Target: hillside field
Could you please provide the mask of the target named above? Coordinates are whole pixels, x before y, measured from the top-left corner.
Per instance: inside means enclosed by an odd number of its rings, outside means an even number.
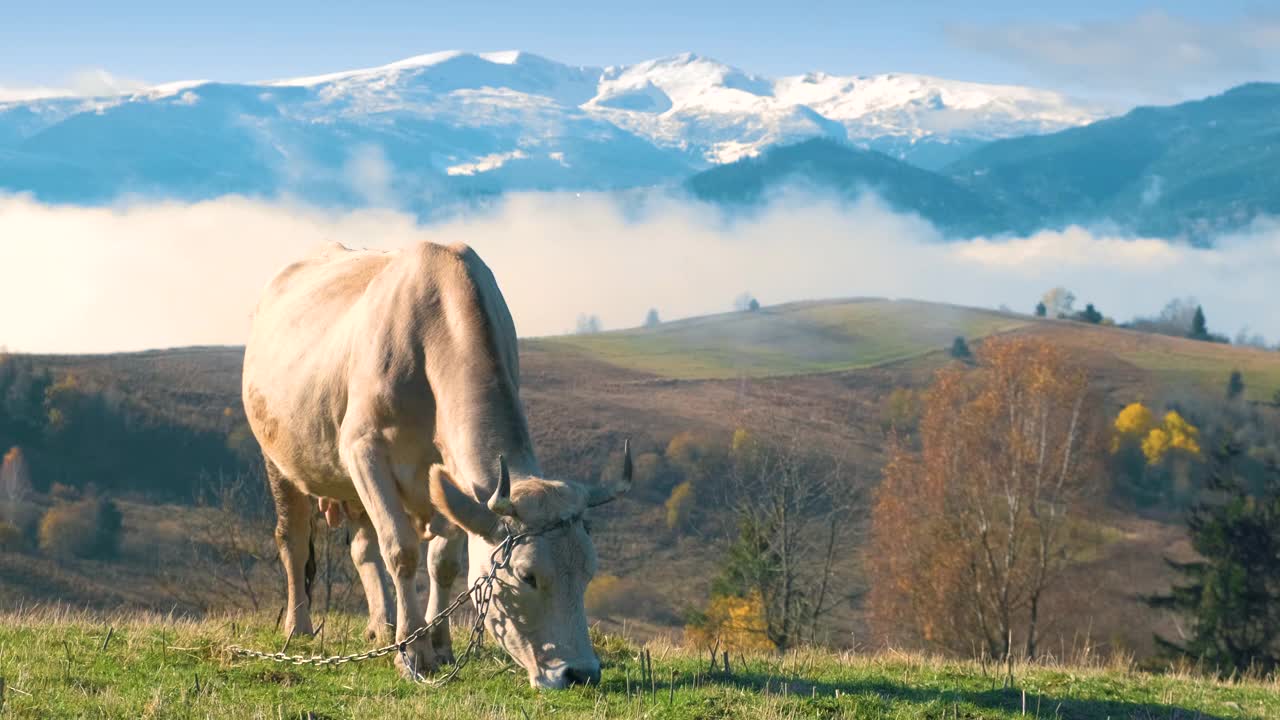
[[[1273,681],[1217,681],[1191,671],[1153,675],[1137,671],[1123,661],[1066,663],[1052,661],[1004,668],[889,651],[867,653],[800,650],[783,656],[732,653],[730,672],[709,672],[706,651],[650,643],[653,678],[642,686],[638,660],[641,647],[616,636],[596,635],[603,666],[601,685],[556,692],[539,692],[489,643],[454,683],[438,689],[403,682],[386,658],[326,670],[231,659],[224,650],[231,643],[275,649],[283,642],[266,617],[226,616],[195,622],[142,614],[108,617],[38,610],[0,615],[0,676],[5,677],[5,718],[222,718],[242,720],[381,718],[467,718],[471,720],[547,718],[867,718],[1015,718],[1175,720],[1278,717],[1280,713],[1280,687]],[[295,639],[289,652],[350,652],[362,646],[360,618],[330,616],[323,639]]]
[[[1242,371],[1248,399],[1267,412],[1280,383],[1280,353],[993,311],[911,301],[860,299],[791,304],[604,333],[521,340],[523,396],[541,463],[550,476],[591,483],[618,461],[623,438],[631,438],[636,455],[661,454],[674,436],[688,431],[727,442],[739,426],[800,437],[848,469],[850,485],[867,506],[885,458],[887,399],[896,388],[924,389],[936,369],[951,361],[947,351],[956,335],[975,346],[995,332],[1043,335],[1068,348],[1088,367],[1109,415],[1137,398],[1155,404],[1196,394],[1221,399],[1230,371]],[[209,555],[189,529],[210,523],[206,513],[179,500],[128,491],[129,474],[107,485],[120,500],[126,534],[115,560],[52,560],[35,551],[0,552],[0,601],[6,606],[56,601],[106,612],[117,608],[199,615],[236,608],[191,558]],[[1152,631],[1173,632],[1169,617],[1146,608],[1138,596],[1166,590],[1171,577],[1164,558],[1184,558],[1188,548],[1179,516],[1143,515],[1117,504],[1088,519],[1101,543],[1070,572],[1057,603],[1063,622],[1047,631],[1048,645],[1069,644],[1086,626],[1100,649],[1145,658],[1153,653]],[[641,580],[650,591],[641,614],[596,616],[603,628],[637,638],[678,637],[685,613],[705,601],[716,570],[723,515],[709,502],[692,528],[676,534],[666,529],[664,504],[675,482],[664,478],[638,487],[595,517],[601,572]],[[56,375],[73,374],[89,385],[111,388],[116,401],[147,409],[140,426],[189,427],[222,442],[242,418],[239,396],[240,348],[187,348],[125,355],[35,357]],[[866,637],[858,592],[861,585],[859,547],[843,552],[841,572],[849,579],[848,598],[831,618],[832,638]],[[261,573],[278,573],[268,528],[261,528]],[[187,477],[217,478],[218,468],[184,468]],[[266,606],[276,602],[279,580],[270,575]],[[865,509],[849,519],[860,528],[865,524]]]

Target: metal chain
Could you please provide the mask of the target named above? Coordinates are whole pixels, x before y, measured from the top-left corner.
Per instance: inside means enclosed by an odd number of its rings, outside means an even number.
[[[484,632],[484,622],[492,602],[494,583],[500,570],[510,567],[511,556],[517,544],[528,537],[543,534],[573,522],[570,518],[538,531],[510,534],[493,550],[490,557],[491,571],[477,579],[472,586],[458,595],[452,603],[430,621],[397,642],[357,654],[334,656],[287,655],[283,652],[267,653],[233,645],[226,648],[232,656],[266,660],[285,664],[327,667],[368,660],[399,652],[406,668],[415,681],[434,686],[440,686],[455,678],[480,646]],[[446,675],[429,681],[425,680],[409,662],[406,648],[445,621],[464,604],[469,597],[476,608],[476,616],[471,628],[467,647]]]

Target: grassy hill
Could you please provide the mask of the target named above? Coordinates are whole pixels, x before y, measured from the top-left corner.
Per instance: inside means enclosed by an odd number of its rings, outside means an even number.
[[[863,299],[799,303],[673,322],[646,329],[522,340],[523,397],[542,464],[551,476],[593,483],[615,462],[624,437],[631,437],[636,456],[661,455],[673,437],[686,431],[727,442],[739,426],[794,433],[849,469],[851,491],[864,492],[878,485],[885,452],[886,404],[895,388],[926,388],[933,370],[950,361],[947,349],[958,334],[975,344],[995,333],[1029,333],[1048,337],[1072,350],[1089,368],[1109,413],[1138,398],[1154,403],[1195,393],[1221,399],[1230,371],[1242,370],[1249,398],[1264,410],[1280,385],[1280,353],[1139,333],[1134,331],[922,302]],[[105,388],[117,408],[148,409],[128,426],[128,462],[111,460],[109,446],[98,447],[68,479],[97,481],[96,472],[121,472],[107,487],[122,498],[126,534],[117,560],[53,561],[34,552],[0,552],[0,604],[61,601],[102,610],[118,607],[197,614],[232,607],[228,593],[191,558],[209,558],[212,551],[203,540],[192,540],[190,528],[208,525],[206,512],[151,491],[166,477],[187,484],[188,498],[216,479],[216,470],[178,441],[187,435],[229,443],[239,429],[239,348],[202,348],[122,355],[32,358],[58,376],[75,373],[86,385]],[[640,579],[651,592],[641,613],[595,618],[611,629],[642,637],[675,633],[685,611],[704,601],[715,573],[721,515],[709,503],[690,530],[674,534],[666,528],[664,503],[677,479],[661,474],[641,484],[596,519],[601,572]],[[1103,648],[1150,655],[1152,629],[1171,632],[1167,618],[1144,607],[1137,595],[1165,590],[1171,577],[1163,558],[1186,556],[1186,541],[1177,516],[1149,517],[1115,505],[1090,518],[1107,542],[1073,569],[1058,609],[1066,620],[1049,634],[1051,645],[1088,625]],[[268,526],[255,532],[264,545],[257,570],[267,583],[263,605],[272,608],[280,587]],[[843,603],[832,619],[832,637],[865,637],[857,597]],[[133,487],[134,471],[151,467],[162,449],[164,476]],[[841,570],[855,586],[861,574],[857,547],[842,558]]]
[[[550,354],[570,348],[615,366],[667,378],[690,379],[762,378],[851,371],[936,359],[957,335],[971,342],[996,333],[1019,332],[1044,336],[1078,351],[1102,372],[1124,372],[1158,384],[1211,386],[1225,383],[1232,369],[1243,372],[1251,399],[1268,402],[1280,387],[1280,353],[1247,347],[1238,347],[1068,321],[1041,319],[1011,313],[916,301],[867,298],[793,303],[764,308],[755,312],[736,312],[665,323],[655,327],[527,340],[526,349]]]
[[[666,323],[656,327],[529,341],[529,346],[543,350],[571,347],[618,366],[664,377],[684,379],[708,379],[794,375],[853,370],[897,362],[934,352],[949,345],[956,335],[977,338],[1026,326],[1027,319],[1009,314],[912,301],[888,301],[881,299],[857,299],[853,300],[791,303],[748,312],[728,313]]]
[[[536,693],[490,643],[457,681],[438,690],[402,682],[387,659],[323,670],[230,659],[223,650],[231,643],[274,649],[282,642],[269,619],[237,616],[195,622],[145,615],[107,617],[40,611],[0,615],[0,675],[6,678],[5,717],[218,718],[457,718],[490,719],[638,717],[649,718],[972,718],[1153,719],[1272,718],[1280,716],[1280,687],[1273,681],[1217,681],[1192,673],[1147,675],[1122,662],[1047,663],[1000,668],[895,652],[863,654],[802,650],[784,656],[734,653],[729,673],[709,672],[705,652],[651,644],[653,682],[641,686],[637,646],[617,637],[597,636],[603,667],[600,686]],[[364,646],[359,618],[331,616],[323,639],[295,639],[291,653],[350,652]]]

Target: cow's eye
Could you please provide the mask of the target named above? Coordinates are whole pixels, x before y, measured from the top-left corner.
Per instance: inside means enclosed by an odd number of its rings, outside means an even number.
[[[537,588],[536,578],[533,574],[527,573],[521,573],[519,576],[520,581],[533,589]]]

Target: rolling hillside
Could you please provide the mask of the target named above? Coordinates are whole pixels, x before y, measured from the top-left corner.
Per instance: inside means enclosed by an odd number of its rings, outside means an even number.
[[[862,299],[798,303],[667,323],[654,328],[522,340],[523,396],[543,467],[553,476],[594,483],[613,462],[625,436],[631,438],[637,455],[661,454],[674,435],[689,432],[727,442],[738,426],[795,434],[849,468],[852,487],[863,492],[878,484],[885,451],[885,405],[895,388],[925,388],[933,370],[950,361],[947,349],[956,335],[975,343],[995,333],[1028,333],[1047,337],[1069,348],[1089,367],[1109,413],[1140,397],[1152,403],[1194,395],[1219,398],[1232,369],[1243,372],[1248,396],[1264,411],[1280,386],[1280,353],[1144,334],[1133,331],[921,302]],[[183,530],[197,518],[183,503],[155,506],[153,483],[130,490],[132,479],[152,467],[145,439],[168,446],[187,435],[232,443],[239,423],[239,348],[197,348],[124,355],[35,357],[57,377],[72,373],[90,386],[110,388],[118,407],[131,412],[137,457],[114,460],[105,446],[64,474],[78,481],[92,480],[125,498],[126,533],[120,560],[53,563],[37,555],[0,552],[5,601],[58,599],[78,605],[199,611],[207,607],[172,592],[194,568],[159,562],[157,553],[184,545]],[[695,528],[684,534],[667,531],[663,504],[677,479],[660,474],[603,512],[595,534],[603,573],[642,578],[655,594],[642,616],[597,618],[637,634],[666,633],[679,626],[682,613],[705,597],[713,574],[719,517],[710,505]],[[1135,598],[1165,588],[1170,574],[1162,558],[1186,553],[1185,540],[1174,516],[1142,516],[1118,504],[1092,519],[1108,543],[1076,570],[1080,578],[1063,600],[1071,613],[1087,613],[1096,639],[1105,646],[1145,654],[1151,652],[1151,630],[1165,621]],[[164,465],[174,482],[205,484],[219,468]],[[833,620],[837,627],[857,634],[862,626],[858,602],[851,600]],[[847,553],[848,572],[857,577],[857,550]],[[170,465],[183,455],[179,445],[162,455]],[[169,435],[147,435],[156,425],[168,428]],[[0,445],[14,443],[0,428]]]

